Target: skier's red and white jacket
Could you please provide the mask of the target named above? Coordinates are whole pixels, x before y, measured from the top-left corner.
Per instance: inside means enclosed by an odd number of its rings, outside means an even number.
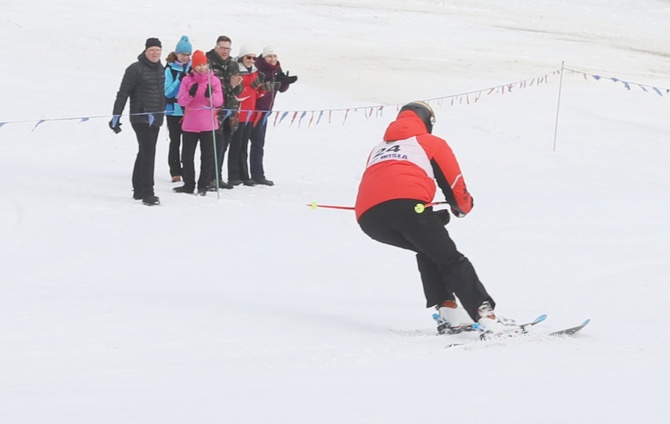
[[[446,141],[427,132],[423,121],[412,111],[404,111],[389,126],[384,135],[384,141],[375,146],[370,154],[359,188],[355,209],[357,219],[372,207],[387,201],[397,199],[412,199],[427,203],[433,202],[436,192],[436,182],[443,192],[447,201],[455,212],[464,215],[470,212],[473,206],[473,200],[468,192],[457,161]]]

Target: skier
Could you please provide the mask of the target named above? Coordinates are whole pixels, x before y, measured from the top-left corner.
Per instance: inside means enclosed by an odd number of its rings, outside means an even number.
[[[458,217],[463,217],[472,210],[474,204],[454,154],[445,140],[431,134],[435,118],[432,108],[424,102],[416,101],[403,106],[394,122],[389,125],[382,141],[372,149],[360,184],[355,207],[356,217],[361,228],[369,237],[380,242],[416,252],[418,266],[428,307],[435,307],[446,324],[446,331],[456,331],[477,321],[484,330],[496,333],[516,331],[520,328],[512,321],[494,314],[495,303],[479,279],[470,261],[458,251],[445,226],[449,219],[449,210],[434,211],[431,205],[436,193],[436,184],[440,187],[453,214]],[[457,304],[456,295],[460,301],[466,313]]]

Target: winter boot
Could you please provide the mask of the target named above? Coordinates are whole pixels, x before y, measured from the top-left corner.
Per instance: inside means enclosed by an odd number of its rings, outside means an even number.
[[[445,300],[441,305],[435,306],[439,313],[440,321],[438,328],[438,333],[441,334],[458,333],[471,326],[475,323],[474,322],[463,308],[459,308],[457,302],[454,300]]]
[[[522,329],[516,323],[513,319],[506,318],[496,314],[495,313],[489,301],[484,301],[478,310],[480,318],[478,322],[484,332],[498,335],[505,334],[516,333],[521,332]]]
[[[194,190],[193,188],[190,188],[185,185],[182,186],[173,188],[173,192],[180,193],[185,193],[192,194]]]
[[[274,186],[274,182],[265,178],[261,178],[259,179],[254,179],[254,180],[257,185]]]
[[[235,187],[231,184],[229,184],[224,181],[220,181],[219,184],[219,188],[222,189],[232,189]],[[217,190],[217,187],[216,180],[212,180],[212,181],[208,187],[208,191],[212,191],[212,192]]]
[[[149,206],[153,206],[160,205],[160,201],[158,197],[154,195],[150,196],[148,196],[143,198],[142,201],[143,204]]]

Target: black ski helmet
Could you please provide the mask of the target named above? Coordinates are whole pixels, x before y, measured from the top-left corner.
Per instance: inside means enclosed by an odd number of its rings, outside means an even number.
[[[428,133],[432,133],[432,129],[435,122],[435,116],[434,112],[430,106],[426,102],[420,101],[414,101],[405,105],[400,109],[399,114],[404,111],[409,110],[414,112],[424,123],[426,127]]]

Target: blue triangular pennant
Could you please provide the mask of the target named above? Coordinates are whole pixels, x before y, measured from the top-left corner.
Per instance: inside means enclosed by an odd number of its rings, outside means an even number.
[[[265,113],[264,111],[263,117],[261,123],[261,125],[265,125],[268,119],[272,113],[272,111],[266,111]]]
[[[31,132],[35,130],[38,126],[45,122],[47,120],[41,119],[43,120],[39,120],[35,125],[31,131]]]

